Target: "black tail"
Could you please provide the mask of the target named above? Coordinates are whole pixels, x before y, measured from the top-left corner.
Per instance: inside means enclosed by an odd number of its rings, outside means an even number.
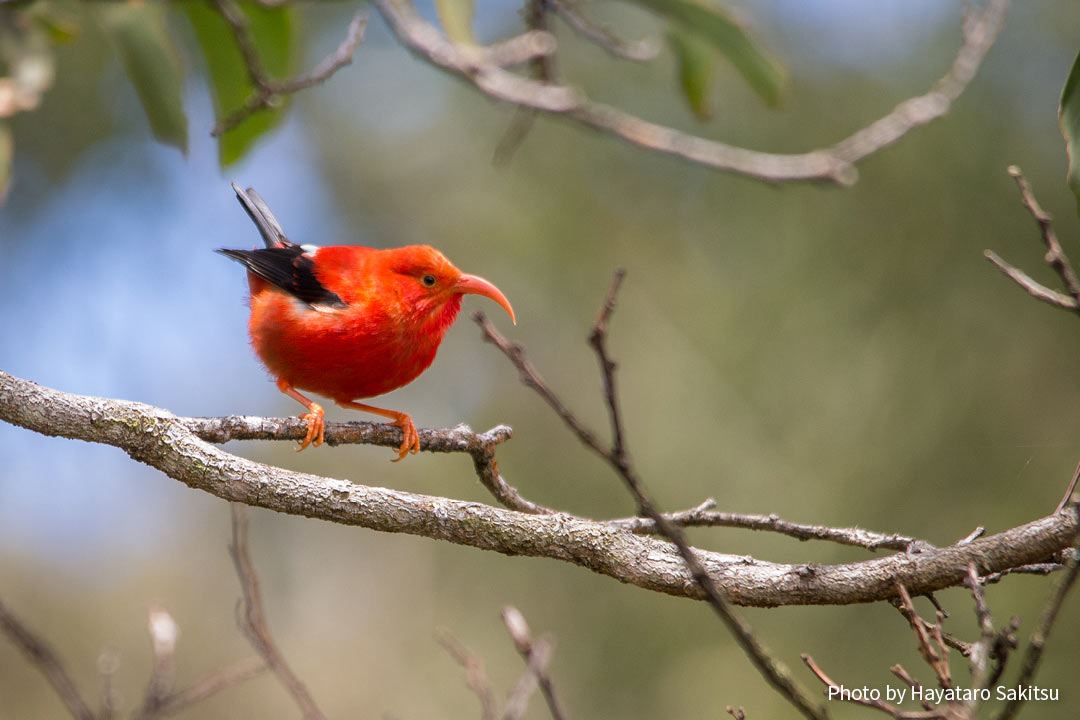
[[[253,188],[249,188],[245,191],[234,181],[232,186],[240,203],[255,224],[261,235],[267,248],[293,247],[297,245],[289,241],[284,231],[263,199]]]

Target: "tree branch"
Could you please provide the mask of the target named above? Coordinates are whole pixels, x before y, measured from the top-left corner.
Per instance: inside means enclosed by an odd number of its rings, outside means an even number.
[[[475,503],[357,484],[268,466],[224,452],[196,436],[181,419],[164,410],[139,403],[75,395],[54,390],[0,371],[0,419],[39,433],[111,445],[191,487],[231,501],[386,532],[400,532],[501,553],[561,560],[645,589],[696,599],[704,597],[672,545],[568,514],[527,514]],[[1072,544],[1080,525],[1074,507],[965,545],[929,549],[839,565],[783,564],[696,549],[696,555],[725,598],[734,604],[763,607],[783,605],[845,604],[894,598],[898,579],[914,594],[924,594],[963,583],[968,563],[974,562],[980,573],[991,573],[1043,561]]]
[[[474,317],[484,331],[486,339],[494,343],[517,367],[524,382],[544,398],[585,445],[603,459],[616,471],[635,500],[641,514],[653,522],[658,532],[675,545],[697,587],[764,679],[802,714],[812,720],[824,720],[826,713],[795,682],[786,666],[771,654],[756,636],[748,623],[733,612],[730,602],[725,598],[678,526],[662,513],[648,494],[630,459],[626,443],[615,378],[616,363],[609,356],[606,343],[608,323],[615,308],[616,297],[626,273],[620,268],[615,271],[614,277],[588,339],[596,354],[600,365],[605,401],[611,425],[611,449],[601,447],[594,433],[582,425],[525,359],[523,347],[509,343],[478,311]]]
[[[334,52],[326,58],[309,74],[283,81],[273,80],[266,71],[247,18],[239,7],[231,0],[212,0],[213,5],[231,29],[244,62],[253,90],[242,106],[217,122],[211,131],[211,136],[219,136],[234,128],[257,111],[275,106],[283,95],[288,95],[323,82],[340,69],[351,63],[355,51],[362,42],[367,22],[366,16],[358,13],[349,24],[346,38]]]
[[[502,611],[502,618],[515,647],[526,663],[528,673],[534,677],[543,694],[553,720],[565,720],[565,715],[554,690],[554,685],[547,671],[547,665],[553,650],[553,641],[542,638],[534,640],[524,617],[518,609],[512,606],[505,606]],[[524,699],[521,703],[523,715],[524,709]],[[508,701],[508,710],[512,704]]]
[[[680,527],[725,527],[777,532],[801,540],[824,540],[871,550],[884,549],[907,550],[920,540],[895,533],[885,534],[856,527],[840,528],[796,523],[784,520],[775,514],[764,515],[731,513],[711,510],[716,504],[714,499],[710,498],[696,508],[664,515],[670,522]],[[605,521],[611,526],[641,534],[654,534],[658,532],[655,522],[645,517],[636,516]]]
[[[241,586],[243,600],[238,610],[238,622],[245,635],[294,700],[301,711],[305,720],[325,720],[325,717],[316,704],[304,684],[291,669],[278,648],[269,630],[262,604],[260,585],[248,550],[247,539],[248,524],[245,506],[235,502],[230,504],[232,527],[232,538],[229,548]]]
[[[481,63],[465,48],[456,44],[419,15],[408,0],[372,0],[399,40],[418,57],[467,81],[494,99],[554,115],[620,138],[642,148],[680,157],[695,163],[772,182],[803,180],[825,180],[851,186],[857,179],[855,163],[898,140],[909,131],[945,115],[957,97],[967,88],[1001,29],[1009,0],[990,0],[985,8],[973,10],[964,22],[964,42],[948,72],[926,94],[902,102],[892,112],[830,147],[799,154],[778,154],[755,151],[700,137],[650,122],[615,107],[589,100],[580,90],[563,85],[542,82],[505,71],[500,67]]]
[[[1058,240],[1052,225],[1052,217],[1042,209],[1019,167],[1013,165],[1008,168],[1008,172],[1016,181],[1022,202],[1039,226],[1042,239],[1047,249],[1043,259],[1060,277],[1068,293],[1064,294],[1038,283],[1023,271],[1009,264],[988,248],[983,254],[1007,276],[1035,298],[1057,307],[1075,312],[1080,312],[1080,280]]]
[[[95,720],[95,715],[81,695],[55,652],[49,644],[26,626],[0,601],[0,629],[26,656],[29,661],[40,670],[52,686],[71,715],[78,720]]]

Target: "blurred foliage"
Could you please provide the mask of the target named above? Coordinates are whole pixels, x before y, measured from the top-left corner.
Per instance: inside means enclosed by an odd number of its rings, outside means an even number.
[[[1062,131],[1066,141],[1069,159],[1068,183],[1077,199],[1077,207],[1080,212],[1080,53],[1078,53],[1061,95],[1059,114]]]
[[[786,74],[777,61],[764,52],[757,42],[751,38],[744,24],[736,19],[731,12],[708,0],[632,0],[674,23],[685,33],[693,35],[712,44],[729,59],[745,80],[767,105],[775,106],[781,102],[786,81]],[[683,81],[683,87],[689,102],[699,116],[694,94]]]
[[[114,44],[117,54],[138,94],[154,135],[158,140],[186,152],[187,146],[187,119],[182,106],[183,78],[178,53],[165,26],[165,6],[158,4],[140,3],[103,4],[97,8],[101,24]]]
[[[692,111],[697,118],[704,121],[712,118],[714,110],[710,95],[715,74],[716,52],[708,42],[676,25],[668,28],[667,39],[676,57],[680,81],[683,92]]]
[[[993,532],[1045,514],[1056,504],[1080,454],[1076,319],[1031,300],[981,259],[988,246],[1052,287],[1036,227],[1020,204],[1005,166],[1020,164],[1074,259],[1080,234],[1054,109],[1080,41],[1080,6],[1047,2],[1016,6],[977,81],[949,115],[862,164],[860,182],[850,191],[815,185],[770,187],[642,152],[558,122],[541,120],[505,170],[488,161],[513,111],[492,105],[407,55],[376,22],[352,65],[321,87],[296,95],[293,115],[235,166],[236,179],[259,188],[296,241],[386,246],[432,241],[461,267],[499,283],[520,315],[514,334],[549,381],[595,429],[606,429],[595,362],[584,339],[616,264],[630,270],[611,329],[633,456],[650,488],[667,509],[689,507],[712,495],[726,511],[776,513],[791,520],[904,532],[948,544],[981,524]],[[100,28],[76,4],[64,5],[81,27],[77,41],[50,47],[58,74],[37,110],[11,116],[19,178],[0,217],[0,299],[0,367],[66,390],[131,398],[190,415],[297,413],[260,371],[245,338],[242,276],[209,250],[258,242],[217,165],[206,77],[194,43],[177,43],[188,78],[189,158],[154,145],[136,94]],[[572,566],[254,511],[252,550],[267,596],[267,614],[284,653],[331,717],[475,718],[478,709],[458,667],[432,640],[443,627],[484,658],[497,688],[509,688],[523,668],[497,617],[503,603],[519,606],[535,631],[557,636],[552,676],[571,717],[721,717],[725,704],[745,706],[751,718],[791,717],[704,606],[620,585]],[[236,581],[226,553],[228,509],[117,453],[0,426],[0,592],[8,605],[56,646],[87,697],[99,687],[96,658],[107,645],[121,657],[115,683],[129,709],[138,703],[150,668],[146,608],[164,604],[179,623],[178,684],[252,652],[235,627]],[[850,24],[808,32],[806,10],[765,3],[750,8],[768,41],[788,57],[795,77],[783,112],[766,113],[733,67],[717,63],[714,92],[723,91],[716,136],[743,146],[798,151],[832,142],[926,88],[950,62],[959,42],[959,8],[885,56]],[[470,302],[430,372],[386,400],[427,426],[511,424],[516,436],[500,450],[500,469],[529,498],[591,517],[627,515],[633,506],[614,478],[579,446],[467,320]],[[807,652],[846,685],[884,687],[897,661],[927,682],[908,627],[891,606],[743,610],[768,645],[811,687],[797,654]],[[488,502],[466,458],[419,456],[392,467],[388,450],[350,446],[295,453],[288,444],[250,443],[226,449],[280,465],[365,483]],[[565,72],[598,96],[682,128],[697,120],[671,96],[675,56],[637,65],[611,60],[559,29]],[[843,563],[868,557],[866,551],[738,531],[699,530],[691,538],[701,547],[783,562]],[[1062,688],[1063,702],[1028,707],[1022,718],[1071,719],[1072,660],[1080,653],[1080,605],[1073,595],[1047,648],[1039,684]],[[0,718],[59,717],[57,697],[10,644],[0,640]],[[186,718],[294,717],[294,709],[276,681],[262,677],[188,711]],[[1044,578],[1011,577],[987,590],[998,623],[1018,613],[1025,641],[1050,586]],[[290,42],[310,67],[340,40],[352,6],[303,7],[305,23]],[[656,19],[612,2],[595,14],[629,36],[657,31]],[[937,597],[952,614],[945,627],[969,638],[977,633],[967,591],[955,588]],[[840,45],[862,49],[864,62],[839,61],[828,51]],[[831,705],[834,718],[866,717],[860,709]],[[512,33],[520,20],[510,11],[498,28]],[[547,717],[535,700],[529,718]]]

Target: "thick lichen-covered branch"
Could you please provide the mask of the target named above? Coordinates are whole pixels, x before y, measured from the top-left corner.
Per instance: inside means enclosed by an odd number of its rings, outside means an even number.
[[[568,562],[641,588],[696,599],[703,597],[672,544],[568,514],[529,514],[476,503],[364,485],[272,467],[227,453],[198,437],[181,417],[145,404],[64,393],[0,372],[0,419],[38,433],[112,445],[188,486],[225,499],[288,513],[387,532],[405,533],[506,554],[549,558]],[[982,575],[1045,560],[1072,544],[1078,529],[1077,512],[1071,505],[1060,512],[966,544],[895,555],[839,565],[773,563],[742,556],[697,550],[696,555],[727,600],[739,605],[766,606],[871,602],[894,597],[898,581],[916,595],[962,584],[971,562]],[[422,447],[432,437],[468,445],[468,435],[452,430],[421,432]]]

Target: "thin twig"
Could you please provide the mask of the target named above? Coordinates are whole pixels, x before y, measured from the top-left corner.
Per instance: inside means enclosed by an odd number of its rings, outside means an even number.
[[[526,667],[508,695],[502,717],[503,720],[520,720],[527,711],[529,701],[539,687],[539,678],[541,674],[546,674],[546,669],[553,653],[553,642],[547,638],[539,638],[531,644],[531,649],[526,659]]]
[[[974,563],[968,565],[968,576],[965,582],[972,594],[976,617],[980,630],[980,639],[973,646],[969,656],[972,678],[972,686],[977,689],[987,688],[988,674],[988,663],[993,645],[995,634],[991,615],[985,600],[984,592]]]
[[[963,43],[948,72],[934,84],[933,88],[926,94],[903,101],[892,112],[831,147],[829,152],[852,163],[882,149],[895,142],[912,129],[944,116],[974,78],[986,55],[995,42],[1004,22],[1009,5],[1009,0],[989,0],[982,9],[971,5],[962,27]]]
[[[286,662],[270,633],[263,608],[259,580],[248,552],[248,520],[245,506],[234,501],[230,506],[232,522],[232,539],[229,549],[240,582],[243,598],[238,614],[238,622],[249,640],[293,698],[306,720],[326,720],[305,687]]]
[[[995,584],[1001,581],[1005,576],[1013,574],[1019,574],[1040,575],[1045,576],[1059,571],[1065,569],[1066,565],[1056,562],[1049,562],[1045,563],[1035,563],[1023,565],[988,574],[981,577],[980,580],[983,585]]]
[[[990,249],[984,250],[984,256],[1000,270],[1033,297],[1049,304],[1066,310],[1077,311],[1080,306],[1074,298],[1049,288],[1036,281],[1023,271],[1016,267],[1011,265]]]
[[[896,583],[901,612],[907,620],[917,639],[920,652],[924,660],[935,672],[942,688],[952,688],[951,672],[948,664],[947,646],[940,630],[940,610],[939,614],[939,622],[935,624],[926,623],[919,615],[914,606],[909,593],[902,583]],[[938,647],[934,648],[931,642],[931,634]]]
[[[266,70],[246,14],[231,0],[211,0],[218,12],[230,27],[244,62],[252,88],[251,92],[240,108],[233,111],[217,122],[211,131],[211,135],[219,136],[234,128],[257,111],[273,107],[281,102],[282,97],[324,82],[337,71],[351,63],[355,51],[362,42],[367,22],[366,16],[358,13],[350,22],[346,37],[336,50],[318,64],[311,73],[288,80],[278,81],[270,77]]]
[[[500,475],[495,455],[497,446],[514,436],[510,426],[499,425],[482,433],[475,433],[468,425],[460,424],[447,429],[418,429],[421,451],[436,453],[465,453],[471,456],[478,479],[500,503],[511,509],[532,514],[553,514],[557,511],[526,499]],[[191,432],[205,441],[220,444],[237,440],[301,440],[306,434],[306,421],[299,417],[273,418],[242,416],[229,416],[214,418],[179,418]],[[326,445],[363,444],[397,448],[402,442],[401,428],[383,423],[352,421],[347,423],[327,422],[325,426]]]
[[[1062,498],[1055,509],[1055,513],[1060,512],[1071,503],[1080,505],[1080,496],[1073,497],[1080,481],[1080,461],[1077,466]]]
[[[543,640],[534,642],[524,617],[516,607],[508,606],[502,610],[503,620],[519,654],[526,660],[529,672],[535,676],[548,707],[553,720],[565,720],[565,715],[555,693],[553,683],[547,671],[547,665],[552,649],[552,642]],[[543,647],[538,647],[541,642],[545,643]],[[508,711],[510,705],[508,700]]]
[[[675,545],[693,579],[717,614],[732,633],[752,663],[769,683],[807,718],[825,718],[825,709],[816,705],[794,681],[786,667],[772,655],[756,637],[748,624],[736,615],[686,540],[681,530],[661,513],[647,494],[631,463],[626,447],[624,429],[618,402],[614,371],[616,366],[607,353],[606,344],[607,325],[615,306],[616,295],[626,272],[618,268],[589,337],[589,342],[596,352],[601,368],[605,398],[612,429],[612,445],[609,451],[601,446],[594,433],[583,425],[547,385],[525,358],[524,349],[519,345],[509,343],[481,314],[473,315],[489,340],[497,345],[519,370],[522,381],[545,399],[582,443],[599,455],[615,469],[634,498],[640,514],[654,521],[659,533]]]
[[[899,712],[898,708],[891,704],[878,699],[867,697],[860,693],[854,694],[842,692],[842,686],[837,683],[819,667],[810,655],[804,653],[800,657],[813,674],[828,688],[833,691],[829,693],[830,700],[835,693],[840,700],[857,704],[885,712],[895,717]]]
[[[1008,172],[1015,180],[1021,196],[1021,201],[1037,223],[1046,251],[1044,259],[1058,275],[1065,286],[1067,294],[1056,291],[1036,281],[1023,271],[1011,265],[990,250],[985,250],[984,255],[1006,275],[1034,297],[1057,307],[1073,311],[1080,311],[1080,280],[1065,253],[1053,228],[1051,216],[1043,210],[1019,167],[1013,165],[1008,168]]]
[[[174,656],[180,628],[165,608],[152,608],[149,613],[148,629],[152,644],[153,658],[151,673],[142,705],[133,720],[148,720],[158,714],[172,688],[174,676]]]
[[[856,527],[840,528],[796,523],[784,520],[775,514],[764,515],[731,513],[711,510],[717,503],[711,498],[694,508],[664,515],[669,521],[681,527],[726,527],[775,532],[801,540],[821,540],[873,550],[881,549],[906,550],[918,541],[914,538],[897,534],[884,534]],[[635,516],[604,521],[609,525],[640,534],[653,534],[657,533],[656,524],[649,518]]]
[[[442,631],[437,634],[436,639],[459,664],[466,669],[466,681],[468,686],[477,696],[481,701],[482,720],[495,720],[497,716],[496,702],[492,688],[485,672],[482,659],[463,645],[447,631]]]
[[[593,21],[582,14],[573,0],[544,0],[566,23],[582,36],[614,56],[623,59],[641,62],[653,60],[658,56],[660,48],[659,43],[650,39],[635,41],[627,41],[619,37],[608,28]]]
[[[893,674],[904,682],[914,690],[919,690],[920,701],[924,709],[928,711],[933,710],[933,706],[926,697],[921,683],[912,676],[898,663],[889,668]]]
[[[983,536],[986,532],[985,528],[981,526],[977,526],[974,530],[962,539],[957,541],[956,545],[966,545]]]
[[[1042,209],[1018,166],[1013,165],[1008,168],[1008,173],[1014,178],[1021,195],[1021,200],[1037,223],[1047,251],[1044,259],[1062,279],[1068,293],[1076,302],[1080,303],[1080,282],[1054,231],[1051,216]]]
[[[187,687],[164,697],[157,710],[157,716],[165,716],[175,714],[221,691],[235,686],[260,675],[269,668],[264,658],[257,656],[253,656],[208,673],[196,679]]]
[[[1045,646],[1055,621],[1064,601],[1080,574],[1080,535],[1077,535],[1072,552],[1066,562],[1066,571],[1053,588],[1045,604],[1037,624],[1029,640],[1017,686],[1025,687],[1030,685],[1038,668]],[[1019,692],[1014,699],[1010,700],[999,716],[997,720],[1011,720],[1019,711],[1025,701]],[[1070,512],[1080,513],[1080,502],[1072,502],[1069,507]]]
[[[46,678],[52,686],[71,715],[78,720],[95,720],[95,715],[81,695],[57,654],[47,642],[24,624],[0,601],[0,629],[11,641]]]

